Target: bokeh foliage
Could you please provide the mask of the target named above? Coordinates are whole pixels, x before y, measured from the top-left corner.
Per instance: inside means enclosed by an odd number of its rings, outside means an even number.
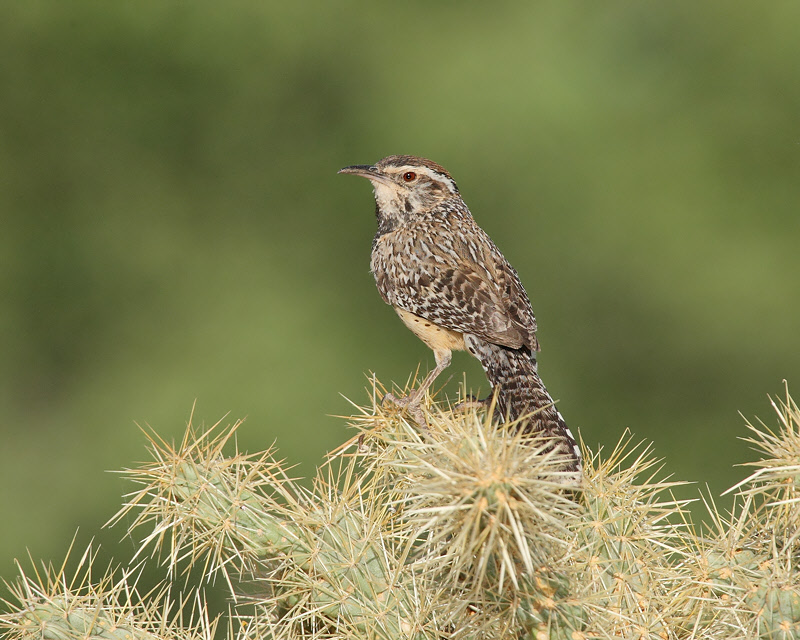
[[[0,5],[0,508],[0,575],[10,575],[14,556],[60,557],[78,524],[93,532],[114,509],[121,488],[103,474],[136,458],[140,439],[133,421],[177,426],[197,398],[201,416],[250,415],[239,436],[244,446],[259,450],[278,437],[283,452],[306,472],[342,438],[342,423],[321,416],[349,411],[339,394],[361,400],[367,370],[403,383],[419,363],[429,368],[433,358],[380,301],[366,269],[374,226],[368,186],[335,175],[339,167],[401,152],[429,156],[451,170],[473,212],[520,272],[539,318],[543,376],[568,420],[591,443],[616,442],[626,426],[654,444],[680,478],[708,481],[716,493],[738,478],[730,464],[749,455],[731,436],[745,433],[736,411],[763,415],[767,394],[800,377],[800,252],[800,65],[800,4],[783,0],[762,6],[713,2],[570,4],[442,2],[119,2],[33,0]],[[454,360],[453,378],[487,390],[480,368],[465,356]]]

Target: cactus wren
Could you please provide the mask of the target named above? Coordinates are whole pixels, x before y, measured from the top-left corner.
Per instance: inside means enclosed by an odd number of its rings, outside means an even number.
[[[428,388],[451,361],[452,350],[466,350],[479,359],[497,396],[497,412],[511,420],[528,416],[526,430],[554,436],[559,450],[572,458],[569,471],[580,471],[580,449],[538,374],[535,352],[539,350],[535,318],[527,295],[516,272],[488,236],[474,220],[451,176],[443,167],[425,158],[393,155],[374,164],[345,167],[338,172],[369,178],[374,188],[378,228],[372,244],[371,269],[383,300],[392,306],[408,328],[433,350],[436,364],[420,386],[403,399],[388,398],[405,407],[418,423],[425,424],[419,404]]]

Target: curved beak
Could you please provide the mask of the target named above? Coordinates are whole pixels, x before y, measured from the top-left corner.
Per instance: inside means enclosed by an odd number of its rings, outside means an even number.
[[[338,171],[339,174],[350,174],[364,177],[370,180],[389,184],[392,181],[374,165],[353,165],[351,166],[345,167]]]

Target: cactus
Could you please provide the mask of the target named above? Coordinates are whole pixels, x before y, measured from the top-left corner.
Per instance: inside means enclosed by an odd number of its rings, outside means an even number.
[[[421,430],[400,412],[372,402],[349,420],[358,433],[325,459],[309,489],[293,478],[274,450],[249,455],[236,451],[235,434],[241,423],[198,429],[190,423],[181,442],[174,445],[147,431],[152,462],[123,472],[136,486],[109,525],[131,519],[130,534],[140,541],[131,565],[98,573],[95,551],[85,551],[73,576],[49,566],[30,574],[22,570],[10,589],[0,627],[9,640],[38,638],[207,639],[224,633],[231,639],[350,638],[500,638],[581,640],[591,638],[800,638],[800,412],[787,393],[786,400],[773,403],[780,419],[777,431],[749,423],[751,444],[762,453],[753,474],[731,489],[737,495],[732,512],[721,514],[710,496],[701,496],[709,511],[708,526],[696,526],[671,491],[678,483],[659,480],[659,462],[627,433],[609,454],[584,447],[585,471],[581,487],[564,487],[560,460],[549,443],[493,423],[490,410],[456,410],[427,401],[425,413],[429,428]],[[226,625],[210,620],[203,602],[207,583],[221,576],[233,603]],[[164,582],[157,590],[142,594],[137,590],[137,572],[150,561],[163,563]]]
[[[775,433],[762,423],[758,426],[748,422],[752,436],[746,439],[764,457],[750,465],[758,468],[754,473],[728,491],[737,493],[737,501],[731,514],[726,519],[719,514],[711,501],[707,501],[713,525],[707,540],[696,546],[694,556],[696,581],[704,586],[720,637],[728,630],[731,638],[767,638],[773,640],[800,639],[800,411],[787,392],[786,400],[772,402],[779,419],[779,429]]]
[[[103,638],[109,640],[209,640],[214,636],[216,621],[209,621],[200,589],[181,601],[172,600],[167,586],[141,595],[137,588],[138,571],[136,567],[127,569],[106,569],[100,578],[94,580],[97,551],[89,547],[81,557],[71,577],[66,575],[64,565],[57,569],[51,565],[45,565],[29,577],[20,565],[20,574],[15,584],[9,587],[14,603],[6,602],[10,612],[0,618],[0,622],[7,638],[44,638],[56,640],[78,638]]]

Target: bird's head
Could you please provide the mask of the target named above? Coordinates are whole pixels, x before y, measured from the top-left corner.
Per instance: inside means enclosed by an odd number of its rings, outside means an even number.
[[[396,223],[432,209],[442,202],[451,198],[459,197],[456,183],[445,169],[432,161],[419,157],[399,155],[385,157],[374,165],[356,165],[343,168],[338,173],[358,175],[369,179],[373,185],[379,221]]]

